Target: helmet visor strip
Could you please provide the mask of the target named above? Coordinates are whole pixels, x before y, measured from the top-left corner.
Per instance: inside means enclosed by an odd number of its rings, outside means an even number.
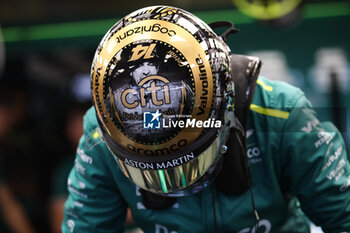
[[[165,162],[159,164],[159,169],[141,169],[134,167],[122,162],[121,160],[117,159],[118,163],[125,175],[140,187],[151,192],[168,194],[188,188],[207,172],[212,170],[209,168],[215,164],[220,154],[220,149],[223,145],[225,130],[222,130],[220,134],[212,143],[208,148],[199,155],[193,158],[187,157],[183,157],[180,159],[189,159],[187,162],[177,166],[173,166],[176,162],[176,160]]]

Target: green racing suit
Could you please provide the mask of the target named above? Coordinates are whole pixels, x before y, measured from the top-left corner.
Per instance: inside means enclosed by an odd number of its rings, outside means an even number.
[[[249,117],[248,128],[246,133],[248,162],[251,174],[253,195],[260,218],[258,232],[272,233],[293,232],[309,232],[309,218],[326,232],[350,232],[350,166],[344,142],[341,135],[331,122],[319,122],[313,109],[301,90],[283,82],[273,81],[259,77]],[[227,196],[219,192],[213,184],[196,194],[177,198],[176,202],[172,207],[165,210],[151,210],[144,207],[138,187],[126,178],[101,137],[94,108],[91,108],[84,117],[84,134],[81,138],[76,157],[75,164],[70,173],[68,183],[69,196],[64,208],[65,216],[62,225],[63,232],[93,232],[110,233],[123,232],[127,206],[131,209],[135,223],[145,232],[163,233],[198,232],[230,232],[247,233],[254,232],[255,220],[249,191],[237,196]]]

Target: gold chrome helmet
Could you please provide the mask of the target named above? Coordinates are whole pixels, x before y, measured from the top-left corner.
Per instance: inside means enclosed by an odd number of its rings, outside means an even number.
[[[93,62],[91,72],[93,99],[100,127],[105,141],[125,176],[143,189],[155,193],[174,195],[191,191],[192,193],[206,185],[220,157],[227,131],[225,126],[224,115],[227,103],[225,93],[230,87],[226,84],[229,77],[229,49],[221,37],[217,36],[207,24],[192,14],[178,8],[165,6],[154,6],[137,10],[118,21],[106,34],[98,46]]]

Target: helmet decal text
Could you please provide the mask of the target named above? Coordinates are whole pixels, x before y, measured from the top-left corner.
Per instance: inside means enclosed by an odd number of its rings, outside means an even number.
[[[123,90],[121,97],[122,102],[125,107],[131,109],[136,108],[140,103],[142,107],[146,107],[146,101],[150,100],[153,105],[158,106],[165,104],[170,104],[170,98],[169,85],[166,84],[170,82],[166,78],[159,76],[150,76],[143,79],[137,84],[138,90],[135,90],[135,88],[130,88]],[[129,100],[133,98],[127,98],[128,94],[138,96],[132,100]],[[158,93],[162,93],[164,97],[163,99],[159,99]],[[143,87],[144,84],[148,84],[148,87]],[[150,99],[149,97],[146,93],[150,95]],[[161,84],[158,83],[161,82]]]

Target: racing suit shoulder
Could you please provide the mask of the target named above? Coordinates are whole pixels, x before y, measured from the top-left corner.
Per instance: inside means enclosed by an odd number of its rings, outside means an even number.
[[[334,125],[330,122],[320,122],[317,117],[317,114],[303,92],[299,89],[283,82],[275,81],[271,81],[265,78],[258,79],[257,95],[255,101],[259,103],[265,112],[258,108],[254,109],[258,114],[265,113],[267,120],[263,123],[269,127],[265,130],[265,135],[268,135],[270,142],[275,141],[279,146],[275,151],[271,150],[269,154],[276,154],[272,158],[275,163],[274,167],[278,170],[279,179],[283,190],[292,195],[297,197],[301,205],[302,209],[311,220],[321,227],[326,232],[338,232],[350,230],[350,206],[343,203],[350,203],[350,164],[347,156],[345,144],[340,133]],[[258,123],[262,124],[261,118]]]
[[[304,94],[300,89],[285,82],[281,81],[270,80],[264,77],[259,76],[252,103],[250,106],[250,115],[248,119],[248,129],[254,127],[255,132],[265,133],[267,135],[279,138],[285,124],[290,115],[290,113],[295,107],[301,97],[307,102],[308,102],[304,96]],[[278,141],[272,145],[275,146],[279,144]]]
[[[285,82],[281,81],[271,80],[261,76],[260,75],[257,81],[257,85],[253,101],[252,103],[262,107],[266,107],[270,108],[283,110],[287,111],[291,111],[295,105],[298,99],[305,94],[298,88]]]
[[[330,122],[319,122],[317,115],[310,103],[303,95],[297,101],[294,108],[290,113],[283,130],[281,145],[281,167],[284,185],[290,193],[298,197],[303,210],[311,220],[321,227],[326,232],[341,232],[350,231],[350,206],[343,203],[350,203],[350,165],[346,150],[345,144],[341,134],[335,126]]]
[[[326,232],[341,232],[350,230],[350,205],[343,205],[350,202],[350,164],[347,156],[345,144],[339,130],[330,122],[320,122],[311,104],[300,89],[281,81],[272,81],[263,77],[259,77],[253,102],[251,106],[250,124],[257,136],[255,141],[248,137],[248,155],[254,181],[254,173],[259,169],[254,161],[258,161],[254,156],[254,147],[249,147],[253,142],[264,155],[262,159],[268,162],[273,169],[268,171],[264,171],[265,175],[273,171],[270,177],[275,176],[285,196],[297,197],[301,208],[306,215]]]

